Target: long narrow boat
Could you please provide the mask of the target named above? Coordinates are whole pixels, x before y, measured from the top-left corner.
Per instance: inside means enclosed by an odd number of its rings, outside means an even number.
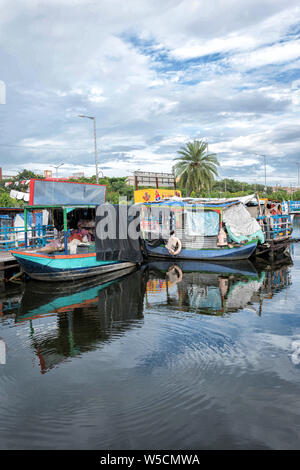
[[[74,280],[107,273],[135,266],[135,264],[130,262],[108,261],[97,261],[96,252],[72,255],[68,254],[47,254],[36,252],[16,250],[11,250],[11,252],[17,260],[25,273],[29,275],[33,279],[47,281],[63,281]]]
[[[15,257],[24,272],[33,279],[44,281],[64,281],[75,280],[123,270],[137,265],[137,263],[127,259],[98,260],[96,250],[95,243],[87,243],[76,246],[76,253],[71,253],[69,241],[71,232],[68,226],[68,215],[71,214],[74,223],[84,213],[89,211],[95,217],[96,204],[88,204],[73,205],[51,205],[53,206],[42,205],[28,206],[24,207],[24,240],[25,248],[10,250],[11,254]],[[48,241],[42,227],[40,231],[42,235],[39,237],[35,236],[30,238],[28,234],[27,219],[28,211],[44,210],[45,208],[56,212],[63,224],[62,236],[59,241],[57,250],[50,253],[45,252],[45,245]]]
[[[249,242],[239,247],[214,248],[210,249],[206,248],[193,248],[183,247],[180,254],[175,256],[170,255],[163,242],[160,246],[152,247],[150,243],[146,241],[145,245],[146,245],[147,254],[154,257],[161,258],[168,258],[173,257],[178,259],[197,260],[213,260],[217,261],[219,260],[224,261],[228,260],[229,261],[247,259],[253,254],[256,249],[258,241],[257,240]]]
[[[172,198],[158,203],[143,204],[141,211],[141,227],[147,255],[152,257],[177,259],[230,261],[249,258],[254,252],[258,244],[264,242],[264,236],[258,223],[249,213],[242,202],[238,200],[207,201],[190,198]],[[179,244],[179,249],[171,251],[168,243],[172,233]],[[220,232],[226,233],[226,241],[220,242]]]

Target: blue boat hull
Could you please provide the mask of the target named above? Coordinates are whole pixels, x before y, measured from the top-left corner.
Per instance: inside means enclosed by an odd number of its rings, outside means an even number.
[[[214,249],[191,249],[183,248],[179,254],[173,257],[164,246],[153,247],[146,242],[146,249],[148,256],[163,258],[174,259],[204,260],[235,260],[246,259],[250,257],[256,249],[257,245],[257,240],[239,247]]]
[[[12,250],[11,252],[17,260],[25,273],[29,275],[32,279],[48,281],[64,281],[81,279],[112,272],[135,266],[135,263],[119,261],[97,261],[96,257],[96,253],[87,255],[62,255],[54,256],[23,251]]]

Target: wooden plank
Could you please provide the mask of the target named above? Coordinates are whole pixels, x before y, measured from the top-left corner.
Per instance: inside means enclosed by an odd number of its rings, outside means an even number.
[[[6,251],[1,252],[0,250],[0,263],[11,261],[14,261],[15,259],[15,257],[10,253]]]

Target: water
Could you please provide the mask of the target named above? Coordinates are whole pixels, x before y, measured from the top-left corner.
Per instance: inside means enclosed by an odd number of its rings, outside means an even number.
[[[109,279],[103,284],[94,279],[68,288],[33,282],[5,287],[0,293],[0,419],[0,449],[298,449],[300,445],[300,243],[292,246],[292,262],[273,267],[255,265],[245,262],[229,266],[180,264],[173,269],[171,263],[151,263],[146,270],[128,273],[123,279]],[[299,218],[295,223],[296,235],[300,236]]]

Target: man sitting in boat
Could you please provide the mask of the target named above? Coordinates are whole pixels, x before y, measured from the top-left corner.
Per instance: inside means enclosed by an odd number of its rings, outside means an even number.
[[[165,246],[171,255],[178,255],[181,250],[181,243],[179,239],[175,236],[175,233],[173,229],[170,233],[170,237],[166,245]]]

